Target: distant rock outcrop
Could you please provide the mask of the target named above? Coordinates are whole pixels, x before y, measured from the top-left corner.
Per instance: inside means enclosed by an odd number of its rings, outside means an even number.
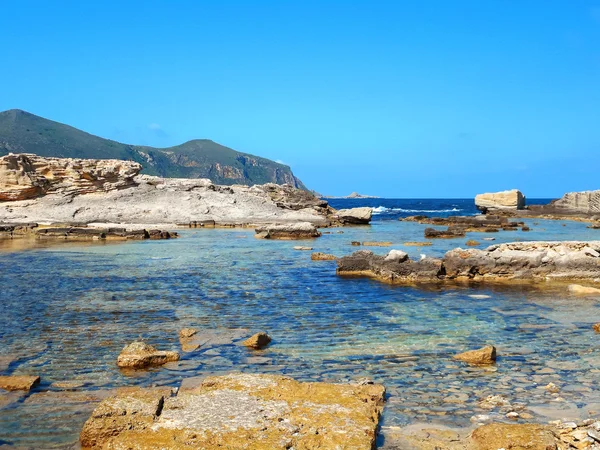
[[[485,213],[489,211],[506,210],[519,210],[525,208],[525,196],[517,189],[493,193],[488,193],[480,194],[475,197],[475,204],[478,209]]]
[[[549,208],[554,208],[558,210],[565,210],[568,212],[576,212],[586,214],[600,214],[600,190],[594,190],[596,191],[573,192],[565,194],[562,198],[555,200],[548,205]]]

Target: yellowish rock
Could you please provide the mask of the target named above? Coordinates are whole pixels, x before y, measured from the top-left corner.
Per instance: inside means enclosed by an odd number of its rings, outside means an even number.
[[[193,328],[184,328],[180,330],[179,335],[180,338],[189,338],[193,336],[197,333],[197,329]]]
[[[130,449],[144,450],[195,449],[215,450],[220,449],[281,450],[292,448],[300,450],[333,449],[371,450],[375,446],[376,432],[386,389],[380,385],[332,384],[326,383],[301,383],[287,377],[271,375],[232,374],[224,376],[206,378],[197,386],[180,390],[175,397],[139,388],[137,393],[122,393],[100,404],[86,423],[81,434],[81,445],[88,448],[121,450]]]
[[[335,255],[323,253],[321,252],[316,252],[311,254],[311,260],[316,261],[322,261],[335,260],[337,259]]]
[[[497,450],[502,448],[514,450],[547,450],[556,448],[556,443],[552,429],[546,426],[531,424],[510,424],[492,423],[478,428],[472,432],[471,438],[474,446],[474,450]]]
[[[6,390],[10,391],[23,390],[28,391],[40,383],[40,376],[0,376],[0,388]]]
[[[244,346],[254,349],[261,349],[265,347],[270,343],[272,339],[267,333],[263,332],[258,332],[243,342]]]
[[[384,247],[388,247],[392,245],[392,242],[381,242],[371,241],[367,241],[362,243],[363,246],[371,246]]]
[[[150,345],[140,341],[135,341],[124,348],[118,357],[117,361],[117,365],[122,368],[142,369],[151,366],[163,365],[165,363],[179,360],[180,356],[177,352],[169,351],[160,351]]]

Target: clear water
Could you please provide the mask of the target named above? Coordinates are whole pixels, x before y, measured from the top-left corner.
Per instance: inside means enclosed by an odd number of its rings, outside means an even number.
[[[335,274],[335,262],[312,262],[309,253],[291,249],[297,242],[255,240],[251,230],[184,230],[178,240],[96,244],[73,244],[0,252],[1,289],[0,294],[0,374],[38,374],[43,383],[29,394],[0,394],[0,445],[36,448],[71,448],[96,402],[118,386],[178,385],[183,378],[233,371],[286,374],[302,380],[344,381],[367,377],[387,385],[389,396],[382,424],[390,426],[426,421],[465,426],[472,415],[482,413],[476,402],[490,394],[503,394],[512,402],[524,403],[536,422],[564,416],[587,417],[600,403],[600,340],[590,327],[600,320],[600,304],[598,298],[574,298],[561,287],[540,291],[522,287],[438,288],[420,289],[387,285],[366,279],[339,278]],[[143,372],[121,372],[114,363],[122,347],[140,336],[161,349],[179,350],[178,330],[190,326],[209,331],[243,328],[268,331],[275,341],[265,351],[253,352],[235,344],[207,346],[183,355],[181,363]],[[355,250],[350,241],[391,241],[417,258],[419,254],[437,255],[484,235],[472,232],[467,238],[434,241],[433,247],[403,247],[405,241],[423,241],[423,225],[379,218],[369,227],[331,229],[318,240],[301,242],[317,250],[342,256]],[[496,242],[545,239],[599,239],[600,231],[588,229],[584,223],[530,220],[531,232],[494,232]],[[452,354],[491,343],[497,346],[500,357],[495,369],[470,368],[451,360]],[[561,386],[560,402],[543,388],[550,381]],[[77,382],[68,392],[54,384],[66,381]],[[490,298],[471,298],[472,294],[485,294]],[[386,253],[389,248],[372,248],[375,252]]]

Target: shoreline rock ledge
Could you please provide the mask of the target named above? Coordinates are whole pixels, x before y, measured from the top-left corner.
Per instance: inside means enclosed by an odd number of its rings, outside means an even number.
[[[477,208],[484,213],[491,211],[503,211],[520,210],[525,208],[526,199],[522,192],[514,188],[513,190],[509,190],[500,192],[479,194],[475,196],[475,204]]]
[[[502,244],[490,246],[485,249],[464,249],[458,248],[447,252],[442,259],[434,258],[426,258],[416,261],[409,259],[391,259],[362,250],[338,259],[336,273],[343,276],[366,276],[386,282],[403,284],[462,281],[536,281],[559,280],[592,280],[600,278],[600,241],[581,242],[573,241],[550,242],[535,241]]]
[[[213,449],[222,448],[275,449],[337,449],[372,450],[375,446],[378,423],[383,406],[385,387],[375,384],[334,384],[318,382],[299,382],[285,376],[234,373],[229,375],[209,377],[194,385],[194,379],[185,379],[176,394],[172,395],[170,389],[160,388],[156,389],[130,388],[121,390],[114,396],[103,401],[95,410],[85,424],[79,437],[82,447],[88,449],[190,449],[194,448]]]

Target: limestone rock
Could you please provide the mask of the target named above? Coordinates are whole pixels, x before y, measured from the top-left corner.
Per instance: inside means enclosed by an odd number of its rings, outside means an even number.
[[[254,349],[261,349],[265,347],[270,343],[272,339],[267,333],[263,332],[258,332],[243,342],[244,346]]]
[[[294,246],[293,249],[299,251],[310,251],[314,249],[312,247],[300,246]]]
[[[55,192],[67,193],[72,195],[119,189],[135,185],[133,179],[141,170],[141,165],[132,161],[53,158],[40,157],[32,154],[22,154],[16,155],[10,154],[0,158],[0,201],[11,201],[28,199]]]
[[[392,261],[403,262],[407,260],[409,255],[405,252],[400,250],[390,250],[386,256],[384,261]]]
[[[0,376],[0,388],[9,391],[23,390],[28,391],[40,383],[40,376],[18,376],[14,375],[12,376]]]
[[[600,295],[600,288],[592,287],[588,286],[584,286],[576,284],[570,284],[568,287],[569,292],[570,292],[577,295]]]
[[[311,260],[316,261],[324,261],[335,260],[337,259],[335,255],[323,253],[321,252],[316,252],[311,254]]]
[[[543,425],[527,424],[510,424],[492,423],[480,427],[473,431],[471,438],[476,450],[497,450],[503,448],[517,450],[547,450],[556,448],[556,442],[551,428]]]
[[[477,241],[473,240],[468,240],[465,245],[470,246],[478,246],[481,244]]]
[[[559,210],[564,210],[568,212],[577,212],[585,214],[596,214],[600,213],[600,190],[593,190],[595,191],[590,191],[566,193],[563,197],[550,203],[549,208],[553,208]]]
[[[475,204],[478,209],[484,212],[496,210],[519,210],[525,208],[525,198],[519,190],[514,189],[495,193],[490,193],[480,194],[475,197]]]
[[[480,349],[468,351],[459,354],[454,356],[454,360],[455,359],[471,364],[480,365],[485,365],[494,364],[496,360],[496,347],[489,345]]]
[[[302,223],[288,224],[277,224],[267,225],[256,228],[256,238],[263,239],[292,240],[316,238],[321,236],[321,234],[313,224],[306,222],[300,222]]]
[[[86,423],[81,434],[81,445],[95,449],[174,449],[212,448],[282,449],[342,449],[371,450],[375,444],[377,426],[381,412],[385,389],[380,385],[352,385],[321,383],[301,383],[287,377],[270,375],[232,374],[207,378],[196,387],[180,388],[176,396],[140,389],[132,393],[123,393],[101,403]]]
[[[437,238],[446,238],[465,237],[465,232],[462,228],[454,227],[449,227],[445,230],[437,230],[433,228],[426,228],[424,231],[424,236],[426,239]]]
[[[372,218],[372,208],[366,207],[361,207],[357,208],[345,209],[338,210],[335,214],[340,223],[345,224],[369,224]]]
[[[159,351],[152,346],[140,341],[135,341],[124,348],[118,357],[117,361],[117,365],[122,368],[128,368],[139,369],[151,366],[162,365],[168,362],[177,361],[180,357],[177,352],[169,351]]]
[[[592,328],[596,333],[600,333],[600,323],[597,323],[593,325]]]
[[[366,241],[362,243],[363,246],[367,246],[384,247],[388,247],[392,245],[392,242],[386,241],[378,242],[380,241]]]

